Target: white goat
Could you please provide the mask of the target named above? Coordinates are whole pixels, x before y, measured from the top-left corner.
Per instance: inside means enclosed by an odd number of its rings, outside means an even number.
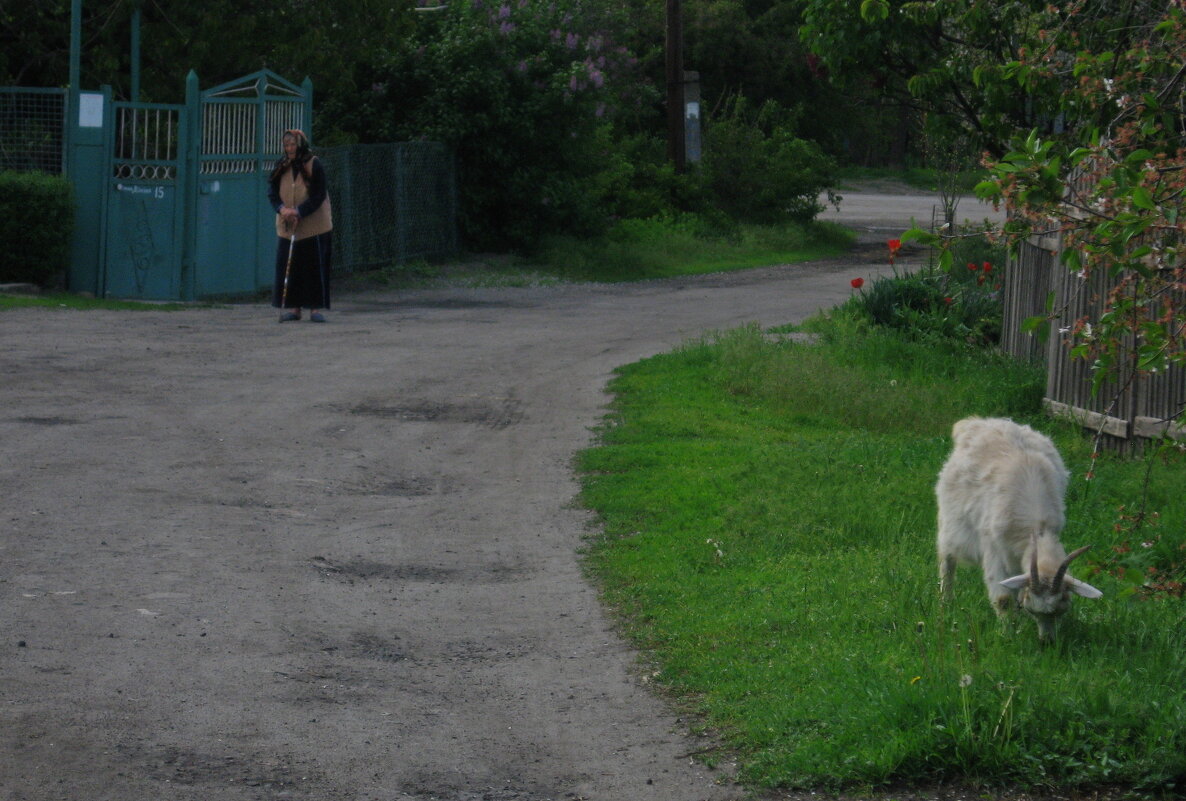
[[[990,600],[1001,617],[1018,604],[1036,619],[1041,642],[1053,641],[1056,620],[1069,609],[1071,592],[1089,598],[1100,598],[1101,591],[1066,574],[1069,564],[1090,546],[1081,547],[1068,555],[1058,539],[1065,522],[1064,501],[1068,473],[1051,439],[1009,419],[970,418],[955,423],[953,430],[954,449],[940,473],[935,490],[938,503],[938,529],[937,546],[943,599],[950,601],[956,562],[980,564]]]

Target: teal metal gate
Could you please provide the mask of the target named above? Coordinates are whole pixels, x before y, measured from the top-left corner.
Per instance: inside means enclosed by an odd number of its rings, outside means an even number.
[[[174,105],[116,102],[113,106],[114,125],[110,147],[111,162],[104,211],[106,234],[102,265],[102,295],[133,298],[172,299],[185,296],[179,259],[185,239],[184,171],[182,162],[187,142],[183,123],[185,106]]]
[[[82,94],[71,114],[68,173],[75,186],[78,209],[74,254],[69,280],[70,288],[102,296],[163,300],[252,295],[271,284],[275,244],[274,215],[265,201],[267,173],[281,152],[281,135],[287,128],[311,129],[311,83],[298,86],[267,70],[200,92],[196,73],[188,74],[185,105],[112,102],[109,88]]]
[[[307,79],[301,88],[266,70],[201,92],[201,146],[197,164],[196,244],[193,295],[199,297],[251,293],[272,283],[276,239],[273,213],[265,200],[267,175],[280,155],[283,131],[294,128],[311,130],[311,85]]]

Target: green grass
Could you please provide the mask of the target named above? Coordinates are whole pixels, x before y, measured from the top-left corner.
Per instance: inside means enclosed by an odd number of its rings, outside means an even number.
[[[152,310],[159,311],[163,310],[167,311],[194,308],[194,304],[176,303],[156,303],[103,299],[68,293],[50,293],[38,295],[0,294],[0,311],[17,308],[57,308],[79,310],[93,310],[97,309],[135,311]]]
[[[744,226],[724,232],[705,231],[693,217],[687,220],[623,220],[606,236],[591,241],[558,236],[546,242],[530,261],[537,269],[565,280],[609,282],[645,280],[730,271],[837,256],[849,249],[853,240],[853,234],[840,226],[826,223],[788,224],[777,226]]]
[[[729,271],[838,256],[852,247],[853,234],[838,225],[821,223],[768,226],[742,226],[724,231],[707,230],[695,217],[682,220],[623,220],[603,238],[554,237],[546,241],[530,256],[483,256],[438,265],[420,261],[345,276],[344,284],[358,288],[405,289],[445,286],[489,287],[520,287],[553,285],[564,282],[618,282],[648,280]]]
[[[1083,482],[1090,447],[1078,433],[1039,415],[1041,372],[963,345],[919,341],[837,320],[815,322],[823,340],[816,346],[772,341],[754,327],[728,332],[621,369],[611,386],[616,398],[595,446],[580,455],[584,503],[599,514],[603,531],[591,541],[587,564],[664,687],[690,701],[739,759],[741,779],[755,787],[830,789],[944,783],[1034,789],[1108,786],[1167,792],[1186,777],[1186,662],[1181,658],[1186,615],[1181,598],[1144,597],[1139,568],[1126,563],[1144,540],[1177,554],[1186,524],[1182,459],[1154,470],[1149,505],[1162,513],[1157,528],[1128,533],[1114,526],[1142,495],[1144,464],[1101,457],[1092,484]],[[1075,571],[1105,591],[1102,601],[1077,600],[1054,647],[1039,649],[1033,623],[1021,617],[1001,627],[989,607],[978,570],[960,568],[954,605],[941,607],[936,592],[933,483],[950,446],[950,424],[968,414],[1011,416],[1052,433],[1075,475],[1068,498],[1067,544],[1096,543]]]
[[[850,166],[839,169],[841,193],[852,185],[874,181],[886,181],[902,183],[925,192],[938,192],[939,174],[936,169],[920,167],[895,168],[862,167]],[[976,185],[985,179],[985,172],[981,170],[969,170],[960,173],[956,185],[959,191],[966,194],[972,194]]]
[[[358,271],[341,276],[338,285],[340,291],[400,290],[444,288],[521,288],[558,285],[560,279],[528,264],[521,258],[513,255],[485,254],[469,256],[448,262],[434,262],[415,260],[374,269]]]

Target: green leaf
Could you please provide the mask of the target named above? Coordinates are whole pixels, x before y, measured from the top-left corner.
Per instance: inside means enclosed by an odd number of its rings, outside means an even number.
[[[1021,325],[1021,331],[1024,333],[1034,333],[1047,321],[1047,317],[1043,315],[1037,315],[1026,318]]]
[[[998,182],[990,180],[979,182],[974,188],[974,192],[979,199],[987,199],[996,197],[1001,194],[1001,188]]]
[[[889,7],[888,0],[863,0],[860,9],[860,13],[863,20],[871,23],[886,20],[889,15]]]
[[[942,238],[938,235],[918,227],[914,227],[901,234],[900,238],[902,242],[908,242],[915,241],[925,245],[934,245],[939,243]]]
[[[939,268],[945,272],[950,272],[953,264],[953,255],[951,251],[946,249],[941,252],[939,262]]]
[[[1134,206],[1151,211],[1155,211],[1157,207],[1148,188],[1141,186],[1136,186],[1132,192],[1132,201]]]
[[[1165,354],[1161,348],[1142,348],[1139,356],[1138,369],[1147,372],[1155,369],[1160,370],[1164,370],[1166,366]]]

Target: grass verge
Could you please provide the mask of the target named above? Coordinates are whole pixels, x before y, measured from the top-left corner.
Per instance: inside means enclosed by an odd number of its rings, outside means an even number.
[[[568,281],[617,282],[656,279],[729,271],[833,257],[841,254],[852,246],[853,235],[841,226],[820,222],[774,226],[743,226],[718,235],[701,229],[695,217],[677,221],[662,219],[622,221],[606,236],[591,241],[559,236],[548,240],[530,260],[538,269]]]
[[[1181,658],[1186,617],[1182,599],[1149,592],[1131,555],[1157,547],[1180,552],[1186,523],[1182,460],[1157,467],[1145,486],[1145,464],[1101,457],[1091,484],[1081,479],[1091,461],[1084,438],[1039,416],[1041,372],[966,346],[912,341],[903,334],[819,320],[820,345],[775,342],[753,327],[718,335],[621,369],[612,384],[615,400],[594,447],[579,456],[584,503],[599,514],[602,532],[591,541],[587,564],[632,638],[654,664],[656,682],[691,701],[739,758],[741,780],[755,787],[828,789],[945,782],[1025,789],[1107,787],[1168,794],[1186,780],[1186,662]],[[1073,472],[1064,542],[1096,544],[1075,571],[1106,592],[1100,602],[1077,600],[1055,646],[1039,650],[1033,623],[1021,617],[1002,627],[990,610],[978,570],[960,568],[955,604],[945,608],[937,601],[932,484],[948,451],[950,424],[968,414],[1011,416],[1053,434]],[[1143,496],[1160,517],[1136,532],[1126,523]]]
[[[884,181],[903,184],[925,192],[938,192],[940,177],[938,169],[924,167],[890,168],[862,167],[850,166],[839,169],[840,189],[842,194],[847,184]],[[968,170],[959,173],[955,181],[955,186],[962,194],[973,194],[974,187],[985,178],[985,172],[981,170]]]
[[[623,220],[607,236],[591,239],[552,237],[529,257],[481,256],[466,261],[437,264],[419,261],[344,276],[345,285],[357,288],[396,289],[433,288],[443,286],[489,287],[547,286],[565,282],[625,282],[721,272],[834,257],[852,248],[853,234],[840,226],[826,223],[790,224],[779,226],[742,226],[724,233],[703,230],[695,218],[680,220]]]

